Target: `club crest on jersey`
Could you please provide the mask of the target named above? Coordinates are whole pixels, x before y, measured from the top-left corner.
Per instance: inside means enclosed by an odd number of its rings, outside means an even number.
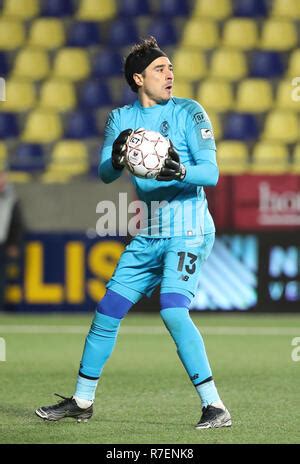
[[[214,139],[213,131],[211,129],[207,128],[202,128],[201,131],[201,135],[203,139]]]
[[[163,121],[161,125],[160,126],[160,133],[164,136],[168,136],[169,128],[170,127],[168,122],[167,121]]]

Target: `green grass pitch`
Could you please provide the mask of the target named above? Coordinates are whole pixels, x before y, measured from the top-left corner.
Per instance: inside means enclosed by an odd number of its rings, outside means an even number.
[[[33,413],[36,407],[55,403],[54,391],[67,396],[73,393],[85,336],[89,327],[92,315],[14,315],[0,314],[0,335],[6,344],[6,361],[0,361],[0,392],[1,398],[0,417],[0,443],[71,443],[132,444],[299,443],[300,417],[299,397],[300,377],[300,362],[292,360],[292,340],[300,335],[300,315],[200,314],[192,312],[191,316],[203,335],[216,383],[220,394],[232,414],[233,426],[227,429],[197,430],[192,428],[201,416],[200,401],[177,356],[175,346],[158,315],[131,314],[123,321],[115,350],[105,369],[97,391],[94,417],[86,424],[69,419],[58,422],[44,422]]]

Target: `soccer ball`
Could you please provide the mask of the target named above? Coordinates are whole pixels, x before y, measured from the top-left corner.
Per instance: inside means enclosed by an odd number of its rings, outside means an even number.
[[[162,136],[160,133],[146,130],[143,128],[139,128],[132,133],[128,139],[127,144],[127,148],[124,160],[125,165],[132,174],[138,177],[152,179],[156,177],[160,171],[168,155],[168,149],[170,146],[169,140]]]

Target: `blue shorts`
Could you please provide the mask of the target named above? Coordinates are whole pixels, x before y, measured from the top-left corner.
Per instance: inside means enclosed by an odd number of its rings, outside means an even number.
[[[116,292],[135,303],[144,295],[150,296],[158,285],[161,284],[161,293],[180,293],[192,299],[195,294],[202,264],[208,257],[212,249],[215,238],[214,232],[206,235],[198,237],[188,237],[152,238],[141,236],[134,237],[130,243],[125,249],[122,255],[112,277],[106,287]]]

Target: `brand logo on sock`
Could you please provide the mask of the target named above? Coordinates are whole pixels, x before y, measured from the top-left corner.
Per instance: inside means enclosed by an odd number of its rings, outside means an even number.
[[[194,374],[191,378],[192,381],[198,379],[199,378],[199,374]]]

